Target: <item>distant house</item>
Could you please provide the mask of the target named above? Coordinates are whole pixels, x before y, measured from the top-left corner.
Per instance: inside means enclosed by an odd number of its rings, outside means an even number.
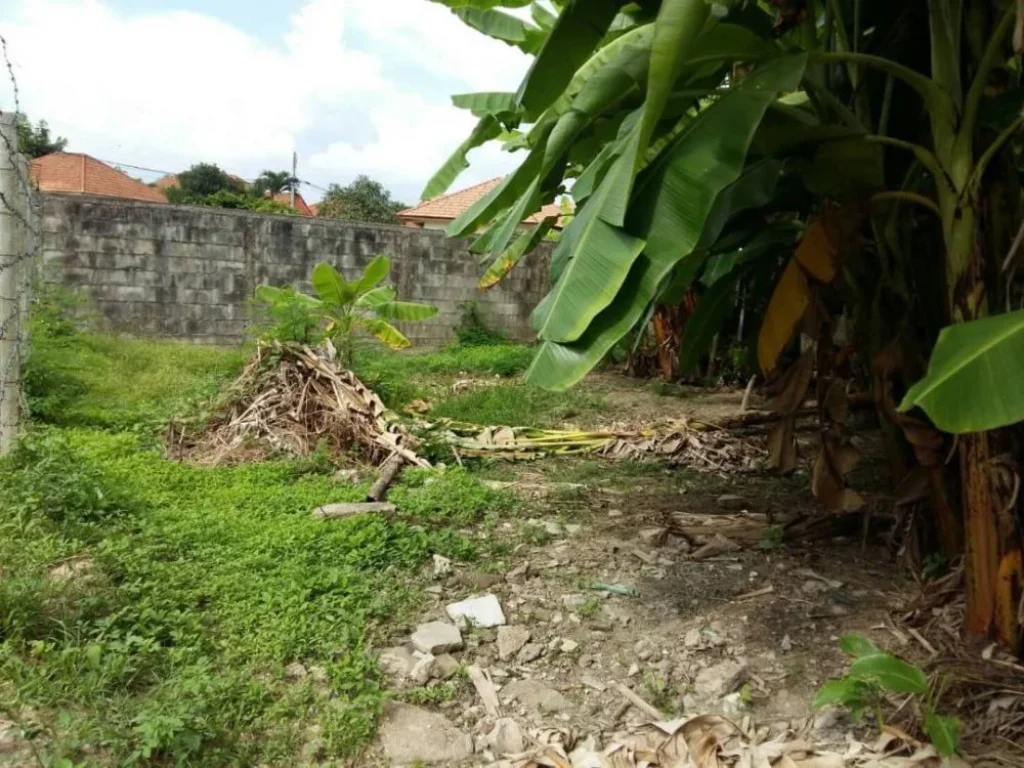
[[[41,191],[70,194],[86,194],[157,203],[166,203],[166,198],[161,192],[86,154],[61,152],[43,156],[32,161],[32,176]]]
[[[497,177],[468,188],[423,202],[416,206],[399,212],[396,217],[406,226],[433,229],[445,229],[455,219],[502,182],[503,177]],[[526,226],[538,224],[548,216],[560,217],[563,213],[557,204],[552,203],[526,218],[522,224]]]
[[[300,216],[307,217],[315,217],[316,213],[312,206],[308,205],[300,193],[295,193],[294,209]],[[287,205],[291,205],[291,196],[290,192],[282,192],[275,195],[273,199],[277,202]]]
[[[153,182],[153,186],[159,189],[164,190],[170,188],[179,186],[179,180],[177,174],[168,174]],[[248,188],[249,183],[240,177],[229,174],[228,178],[235,182],[242,188]]]

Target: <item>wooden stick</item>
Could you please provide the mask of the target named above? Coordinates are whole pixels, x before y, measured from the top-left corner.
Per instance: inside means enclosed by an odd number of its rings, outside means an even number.
[[[631,690],[621,682],[614,682],[612,685],[617,691],[635,707],[651,717],[657,721],[661,721],[665,720],[664,714],[655,707],[647,702]]]
[[[388,489],[398,475],[405,464],[405,459],[397,453],[395,453],[387,459],[382,466],[380,475],[373,485],[367,497],[367,501],[374,502],[382,501],[386,496]]]
[[[480,696],[485,709],[488,715],[494,717],[500,716],[500,704],[496,690],[493,684],[479,666],[475,665],[470,665],[466,670],[467,674]]]

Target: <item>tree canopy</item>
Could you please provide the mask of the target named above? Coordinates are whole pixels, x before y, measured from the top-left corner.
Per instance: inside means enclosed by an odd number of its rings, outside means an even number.
[[[396,214],[408,206],[391,198],[390,192],[379,182],[371,179],[365,175],[359,175],[347,186],[331,185],[318,207],[318,217],[333,218],[380,223],[397,223]]]
[[[280,171],[264,170],[254,181],[252,185],[253,193],[258,196],[272,196],[298,188],[299,180],[287,171]]]
[[[18,124],[19,148],[22,153],[33,159],[57,152],[64,152],[69,140],[63,137],[56,137],[52,136],[46,120],[40,120],[34,124],[25,115],[18,115]]]
[[[228,174],[216,164],[200,163],[177,175],[177,185],[164,190],[169,202],[178,204],[197,205],[234,209],[242,209],[273,213],[295,214],[294,210],[288,205],[257,194],[243,181]]]

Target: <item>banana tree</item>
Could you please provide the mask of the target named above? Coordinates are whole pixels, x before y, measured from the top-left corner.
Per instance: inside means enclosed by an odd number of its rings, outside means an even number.
[[[417,322],[433,318],[438,312],[436,306],[397,300],[396,288],[382,284],[390,272],[390,259],[380,254],[372,260],[357,279],[349,281],[331,264],[322,261],[314,267],[311,278],[315,298],[289,288],[283,289],[264,285],[257,288],[257,299],[268,305],[275,324],[272,332],[288,335],[286,339],[314,343],[325,338],[333,342],[344,365],[351,365],[356,335],[364,333],[374,337],[394,350],[410,347],[410,340],[392,323],[399,322]]]
[[[934,0],[885,4],[860,0],[790,0],[772,3],[684,0],[638,3],[568,0],[545,30],[543,42],[518,92],[461,95],[454,102],[479,117],[477,128],[430,182],[425,196],[437,194],[454,179],[472,147],[494,139],[525,159],[503,182],[451,225],[450,235],[476,237],[472,248],[494,263],[491,279],[523,258],[522,238],[511,241],[519,221],[568,190],[578,207],[552,255],[552,289],[533,314],[541,344],[528,376],[531,382],[558,390],[573,385],[649,313],[652,304],[701,282],[708,287],[705,308],[682,347],[685,361],[712,337],[727,309],[730,279],[770,293],[757,356],[769,372],[827,289],[844,293],[867,361],[878,361],[897,337],[909,354],[933,343],[940,326],[984,318],[1006,293],[1001,278],[991,277],[1020,216],[1019,150],[1010,151],[1021,131],[1019,69],[1011,64],[1010,32],[1016,18],[1010,0]],[[1019,642],[1012,588],[1000,592],[996,585],[1022,583],[1017,525],[1000,525],[990,472],[994,456],[989,434],[974,432],[959,437],[959,473],[970,600],[968,628],[974,634],[995,633],[1012,646]],[[1004,383],[991,391],[1020,400]],[[868,243],[843,260],[850,243]],[[908,360],[903,375],[914,378],[915,361]],[[842,217],[823,216],[841,202]],[[758,232],[774,236],[752,247]],[[794,175],[801,194],[789,194]]]

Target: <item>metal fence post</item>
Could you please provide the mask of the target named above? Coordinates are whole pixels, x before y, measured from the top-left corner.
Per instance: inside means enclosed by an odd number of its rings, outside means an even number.
[[[22,319],[20,309],[20,295],[26,288],[18,283],[23,270],[18,265],[24,259],[19,247],[23,214],[17,208],[19,193],[19,178],[16,153],[19,144],[15,113],[0,113],[0,456],[8,454],[15,447],[21,424],[21,405],[20,346],[22,331]]]

